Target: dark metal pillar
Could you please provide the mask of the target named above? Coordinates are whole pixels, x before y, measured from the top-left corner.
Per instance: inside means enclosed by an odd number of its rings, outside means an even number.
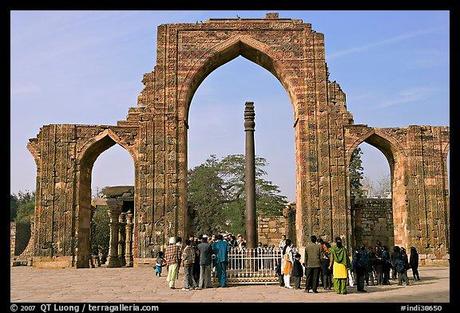
[[[246,137],[245,142],[245,182],[246,204],[246,225],[247,247],[250,248],[256,248],[257,244],[257,232],[256,209],[255,180],[255,149],[254,138],[255,124],[254,117],[255,119],[254,102],[245,102],[244,120],[244,124]]]

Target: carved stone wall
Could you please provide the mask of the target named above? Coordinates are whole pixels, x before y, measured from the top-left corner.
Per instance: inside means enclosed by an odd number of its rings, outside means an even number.
[[[85,125],[47,125],[42,127],[36,138],[31,139],[28,146],[35,159],[37,167],[34,255],[41,264],[52,261],[61,265],[83,267],[88,265],[89,249],[90,191],[92,166],[97,157],[112,145],[118,143],[132,155],[135,169],[134,230],[133,247],[134,265],[142,263],[149,245],[164,245],[168,237],[176,235],[184,237],[190,233],[188,218],[186,193],[188,112],[192,96],[200,84],[213,70],[240,55],[269,70],[284,86],[292,102],[296,153],[296,213],[295,230],[297,245],[303,246],[311,234],[327,237],[343,236],[350,244],[352,235],[348,174],[349,157],[356,146],[363,141],[373,142],[385,152],[393,167],[393,202],[396,230],[395,242],[415,243],[421,248],[440,256],[448,252],[448,236],[445,163],[448,141],[448,128],[415,126],[407,128],[375,129],[362,125],[354,125],[351,113],[347,111],[345,95],[338,84],[330,81],[325,56],[324,35],[313,30],[310,24],[297,19],[279,18],[277,14],[270,14],[260,19],[211,19],[203,23],[166,24],[158,26],[156,62],[153,71],[145,74],[143,80],[145,87],[138,97],[138,106],[129,109],[127,117],[115,126]]]

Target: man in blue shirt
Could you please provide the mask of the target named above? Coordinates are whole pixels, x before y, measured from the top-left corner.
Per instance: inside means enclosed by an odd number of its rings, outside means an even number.
[[[227,276],[226,271],[228,263],[228,256],[229,246],[226,240],[223,240],[223,236],[220,234],[216,236],[217,241],[212,244],[213,253],[215,254],[216,258],[216,264],[217,276],[219,283],[219,287],[227,287]]]

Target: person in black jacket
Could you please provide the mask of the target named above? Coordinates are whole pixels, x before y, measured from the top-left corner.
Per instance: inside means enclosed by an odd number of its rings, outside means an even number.
[[[367,276],[365,276],[365,280],[367,285],[370,286],[374,286],[375,284],[375,277],[374,273],[375,271],[374,267],[375,263],[375,253],[371,246],[367,250],[369,260],[368,263]]]
[[[292,274],[294,282],[294,289],[300,289],[301,281],[301,279],[304,273],[303,272],[303,268],[300,262],[301,255],[298,253],[296,253],[293,266]]]
[[[391,264],[391,259],[387,246],[383,246],[382,254],[383,270],[383,285],[389,285]]]
[[[383,283],[383,267],[384,263],[382,256],[383,249],[380,244],[379,240],[374,251],[375,252],[375,256],[374,267],[376,274],[377,285],[382,285]]]
[[[284,278],[281,269],[281,259],[278,259],[275,263],[275,270],[277,277],[278,275],[279,285],[280,287],[284,287]]]
[[[410,254],[410,260],[409,262],[411,270],[412,268],[413,276],[415,281],[420,280],[418,269],[419,258],[418,253],[415,247],[411,247]]]
[[[395,265],[396,260],[396,256],[398,256],[400,252],[400,250],[399,246],[394,246],[390,257],[391,263],[391,268],[392,272],[391,277],[392,280],[396,280],[397,278],[397,273]]]
[[[358,251],[356,250],[353,257],[353,269],[355,273],[356,277],[357,285],[357,291],[360,292],[367,292],[364,288],[365,274],[367,270],[368,266],[368,257],[367,253],[366,248],[363,244]]]
[[[396,269],[398,273],[398,285],[409,285],[409,281],[407,277],[407,270],[409,267],[407,255],[405,249],[401,247],[400,253],[396,260]]]

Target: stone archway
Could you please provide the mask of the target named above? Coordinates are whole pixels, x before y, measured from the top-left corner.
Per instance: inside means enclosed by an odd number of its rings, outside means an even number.
[[[136,155],[134,150],[128,146],[111,130],[107,129],[96,136],[90,139],[84,144],[81,152],[77,157],[77,162],[79,166],[77,181],[77,206],[75,237],[77,242],[76,247],[75,264],[77,268],[89,267],[90,249],[91,199],[91,183],[93,166],[97,158],[105,151],[116,144],[118,144],[129,152],[133,159],[135,169]],[[116,217],[111,215],[111,219],[118,221],[118,214]]]
[[[350,242],[351,229],[347,174],[349,159],[354,148],[364,140],[379,147],[392,162],[393,183],[394,203],[394,211],[398,212],[399,242],[416,246],[423,256],[430,260],[446,258],[449,250],[448,202],[444,191],[446,174],[443,149],[449,141],[449,127],[415,126],[374,129],[365,125],[354,125],[352,115],[347,109],[345,95],[338,83],[330,81],[325,55],[324,35],[313,30],[311,25],[298,19],[281,18],[275,13],[268,13],[264,18],[244,19],[213,19],[200,23],[165,24],[158,26],[156,64],[153,70],[145,74],[142,81],[145,86],[138,98],[137,106],[129,109],[126,119],[117,122],[117,126],[56,124],[43,126],[36,137],[29,140],[28,146],[37,161],[37,200],[35,213],[34,250],[34,265],[43,262],[54,262],[68,266],[83,265],[87,256],[83,242],[87,241],[86,226],[78,228],[75,222],[80,221],[87,224],[88,216],[90,169],[97,156],[116,142],[126,148],[133,157],[135,164],[135,219],[133,241],[134,266],[144,262],[148,245],[164,245],[169,236],[187,236],[188,230],[186,196],[188,111],[191,97],[203,79],[216,68],[240,54],[267,69],[277,77],[290,96],[294,111],[296,170],[296,240],[299,247],[305,245],[312,234],[330,239],[340,235]],[[47,248],[54,245],[57,252],[50,259]]]
[[[282,67],[277,60],[277,55],[271,50],[269,46],[246,35],[238,35],[227,40],[213,47],[203,55],[189,71],[186,76],[179,93],[179,119],[186,121],[187,125],[189,124],[189,114],[191,102],[195,92],[207,76],[221,66],[231,61],[239,56],[241,56],[269,71],[281,84],[289,96],[293,110],[293,118],[295,121],[296,111],[296,99],[294,90],[291,82],[287,79]],[[188,126],[179,134],[179,145],[184,143],[185,151],[185,155],[187,155],[188,138]],[[186,211],[184,219],[185,223],[185,233],[189,232],[189,226],[190,224],[188,211]],[[187,174],[187,167],[188,163],[186,157],[185,162],[179,164],[182,173]],[[187,188],[185,184],[179,187],[183,190]],[[187,177],[178,181],[187,182]],[[301,131],[298,127],[296,131]]]
[[[296,193],[298,242],[303,243],[303,237],[320,231],[330,236],[332,223],[338,233],[346,233],[346,224],[341,222],[342,217],[333,218],[332,209],[331,184],[339,184],[338,177],[344,165],[334,167],[332,175],[316,184],[310,183],[318,180],[323,173],[331,170],[331,154],[323,147],[331,141],[342,142],[338,133],[328,131],[326,124],[332,119],[339,129],[350,120],[344,105],[344,95],[337,83],[329,83],[324,56],[324,36],[312,30],[310,25],[299,20],[279,19],[275,13],[263,19],[212,19],[202,24],[175,24],[161,25],[158,29],[158,47],[157,64],[154,71],[143,76],[145,87],[139,98],[139,104],[151,110],[151,116],[141,133],[154,137],[154,151],[146,150],[146,158],[155,160],[154,181],[153,212],[146,212],[148,222],[155,224],[157,220],[164,219],[164,233],[184,235],[188,232],[186,197],[188,109],[191,97],[202,80],[217,67],[240,55],[264,67],[277,77],[290,96],[294,111],[296,146]],[[340,201],[339,190],[333,188],[338,212],[345,209],[344,203]],[[150,166],[146,161],[140,160],[140,166]],[[341,150],[334,157],[343,156]],[[327,131],[318,131],[319,125]]]
[[[406,198],[407,191],[404,184],[405,168],[405,159],[406,157],[404,149],[397,140],[379,129],[372,128],[356,139],[347,152],[347,164],[350,164],[352,152],[362,143],[365,142],[381,151],[387,160],[390,168],[390,182],[392,198],[392,209],[394,241],[395,245],[406,247],[410,245],[410,240],[408,230],[410,227],[411,220],[408,215],[408,208]],[[349,191],[347,194],[349,206],[351,207],[351,199]],[[350,237],[354,238],[354,230],[352,226]]]

